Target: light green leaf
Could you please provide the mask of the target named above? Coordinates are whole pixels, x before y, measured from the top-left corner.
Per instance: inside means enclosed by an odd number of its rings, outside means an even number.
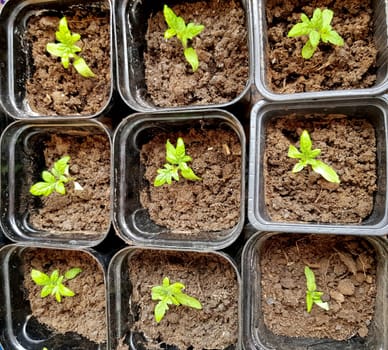
[[[334,13],[333,11],[328,9],[324,9],[322,12],[322,27],[324,28],[330,26],[332,19],[334,15]]]
[[[178,159],[176,148],[171,144],[169,140],[167,140],[166,145],[166,159],[169,163],[178,165],[179,163],[179,157]]]
[[[61,57],[65,55],[67,51],[66,47],[62,44],[58,43],[47,43],[46,48],[47,51],[52,55],[57,57]]]
[[[56,269],[51,273],[50,277],[50,281],[53,283],[56,283],[59,279],[59,273],[58,269]]]
[[[62,17],[59,22],[58,28],[60,33],[66,34],[70,35],[71,33],[68,27],[68,25],[66,17]],[[58,41],[60,41],[59,39]]]
[[[50,183],[54,183],[56,180],[54,175],[48,171],[43,171],[42,174],[42,178],[45,182]]]
[[[301,171],[305,166],[302,162],[299,162],[295,164],[292,170],[292,173],[296,173]]]
[[[63,195],[67,194],[66,193],[66,190],[64,185],[63,182],[56,182],[55,185],[55,191],[60,194]]]
[[[32,269],[31,272],[31,277],[32,279],[37,285],[42,286],[46,285],[50,283],[50,277],[46,274],[35,269]]]
[[[182,293],[182,291],[185,287],[184,284],[183,284],[179,282],[176,282],[171,285],[170,284],[170,289],[169,289],[173,295]]]
[[[310,31],[310,28],[308,23],[302,22],[303,23],[298,23],[294,25],[288,33],[287,36],[290,37],[300,37],[298,36],[308,35]]]
[[[305,23],[310,24],[310,20],[306,14],[302,13],[301,16],[301,21]]]
[[[323,162],[319,160],[314,160],[311,165],[313,170],[314,171],[322,176],[328,181],[334,183],[340,183],[340,180],[338,175],[333,168]]]
[[[58,287],[59,293],[62,295],[60,296],[64,296],[71,297],[75,295],[75,294],[72,290],[66,287],[62,284],[61,283]]]
[[[169,28],[165,31],[164,36],[164,38],[167,39],[169,39],[173,37],[177,34],[175,29],[171,28]]]
[[[199,62],[198,57],[196,51],[191,47],[187,47],[189,48],[184,49],[184,56],[191,66],[194,73],[198,68],[199,66]]]
[[[302,154],[295,146],[291,145],[289,147],[288,153],[288,157],[295,159],[299,159],[302,158],[303,155]]]
[[[315,150],[311,150],[310,154],[310,158],[316,158],[319,154],[320,156],[321,150],[319,149],[313,149]]]
[[[69,270],[65,273],[65,278],[69,280],[73,279],[74,278],[79,275],[82,271],[82,269],[80,268],[73,268]]]
[[[193,23],[189,23],[187,26],[185,33],[186,38],[188,39],[192,39],[203,31],[205,27],[204,25],[198,25]]]
[[[322,40],[325,42],[330,42],[330,43],[338,46],[342,46],[344,45],[344,41],[342,37],[335,31],[331,31],[325,35],[325,40],[323,40],[323,36],[322,35]]]
[[[197,176],[191,168],[185,163],[181,163],[179,168],[180,168],[182,176],[186,179],[193,181],[201,180],[201,178]]]
[[[306,300],[307,312],[310,313],[312,309],[314,303],[313,300],[312,295],[311,293],[307,291],[306,294]]]
[[[304,154],[308,154],[311,150],[312,146],[312,142],[309,134],[307,130],[304,130],[301,135],[300,138],[300,151]]]
[[[180,137],[178,137],[176,146],[175,151],[176,158],[178,162],[177,164],[179,164],[182,160],[185,155],[185,145],[183,139]]]
[[[70,64],[70,60],[68,55],[63,55],[61,58],[61,62],[64,68],[67,69],[68,69],[68,68]]]
[[[55,187],[55,183],[49,184],[51,183],[41,182],[37,182],[30,187],[30,193],[35,196],[47,196],[49,195],[54,191]]]
[[[313,55],[316,50],[317,47],[314,47],[311,43],[310,41],[307,41],[305,45],[303,46],[302,51],[302,57],[305,59],[310,59]]]
[[[157,172],[158,174],[154,181],[154,186],[157,187],[161,186],[166,183],[170,185],[172,183],[172,179],[179,181],[178,168],[179,170],[179,168],[170,164],[165,164],[163,169],[158,169]]]
[[[309,40],[311,44],[313,47],[317,47],[319,43],[320,39],[320,33],[315,30],[314,30],[310,32],[309,36]]]
[[[195,298],[190,296],[183,293],[179,294],[176,294],[175,297],[178,302],[182,305],[190,307],[196,309],[202,309],[202,304]]]
[[[73,65],[77,72],[84,77],[89,78],[95,77],[96,76],[86,63],[84,59],[80,57],[78,57],[73,61]]]
[[[169,28],[176,30],[177,26],[176,20],[177,16],[175,14],[172,9],[165,4],[163,10],[164,18]]]
[[[165,296],[166,298],[166,293],[165,288],[162,287],[164,286],[154,286],[153,288],[152,286],[151,294],[152,300],[164,300]]]
[[[49,295],[53,292],[54,286],[50,284],[51,285],[46,285],[42,288],[40,296],[43,298],[47,297]]]
[[[311,23],[315,26],[321,27],[322,25],[322,12],[320,8],[318,8],[314,10],[312,20],[311,18]]]
[[[61,295],[58,289],[57,289],[55,293],[55,299],[58,300],[56,301],[60,303],[61,301]]]
[[[154,310],[154,314],[156,322],[158,322],[158,323],[162,320],[165,315],[166,312],[169,308],[166,302],[160,301],[156,306]]]
[[[307,266],[305,266],[304,271],[304,272],[306,279],[307,290],[310,292],[312,292],[316,291],[315,276],[312,270]]]
[[[54,163],[53,169],[55,169],[60,175],[68,173],[68,163],[70,160],[70,156],[64,156]]]

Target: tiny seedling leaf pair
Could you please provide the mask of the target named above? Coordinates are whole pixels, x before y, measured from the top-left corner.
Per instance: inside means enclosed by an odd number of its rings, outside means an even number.
[[[192,158],[186,154],[185,145],[183,139],[179,137],[177,140],[176,148],[171,144],[169,140],[167,140],[166,145],[166,159],[168,163],[164,164],[164,168],[156,170],[158,174],[154,182],[154,186],[157,187],[161,186],[166,183],[171,184],[173,179],[179,182],[179,170],[183,177],[187,179],[192,181],[201,180],[188,165],[187,162],[192,161]]]
[[[175,305],[177,306],[182,305],[190,307],[196,309],[202,309],[202,305],[197,299],[186,294],[182,291],[185,287],[183,283],[177,282],[170,284],[170,279],[166,276],[163,280],[162,285],[154,286],[151,291],[152,300],[160,300],[155,307],[154,312],[155,320],[159,323],[163,318],[169,307],[168,305]]]
[[[70,177],[69,170],[69,166],[70,156],[64,156],[55,162],[53,166],[50,170],[46,170],[42,172],[42,177],[43,181],[38,182],[34,184],[30,187],[30,193],[35,196],[48,196],[54,192],[54,191],[62,195],[66,194],[65,184],[71,181],[75,182],[74,183],[75,189],[82,190],[82,188],[80,184],[74,181],[73,177]]]
[[[310,165],[313,171],[319,174],[324,177],[328,181],[334,183],[340,183],[339,177],[333,168],[326,164],[320,160],[314,159],[321,153],[321,149],[312,149],[312,142],[309,134],[307,130],[304,130],[300,137],[300,152],[296,147],[292,145],[289,146],[288,157],[300,160],[295,165],[291,171],[295,173],[301,171],[305,166]]]
[[[192,23],[188,23],[186,26],[184,19],[181,17],[176,15],[171,8],[166,5],[164,5],[163,11],[164,17],[168,27],[164,34],[164,39],[169,39],[175,36],[179,39],[182,44],[184,52],[184,55],[189,64],[190,64],[194,73],[199,67],[199,62],[197,54],[194,48],[188,46],[188,40],[192,40],[192,39],[203,31],[204,27],[203,25],[199,25]]]
[[[62,17],[59,22],[59,30],[55,33],[56,39],[59,43],[48,43],[46,46],[46,50],[52,55],[61,58],[61,62],[64,68],[67,70],[71,62],[72,63],[77,72],[84,77],[90,78],[91,77],[95,77],[95,75],[89,67],[83,58],[79,57],[77,53],[81,52],[81,48],[75,44],[81,39],[80,34],[73,33],[69,30],[66,17]]]
[[[327,311],[329,310],[329,305],[327,302],[323,302],[321,298],[324,293],[316,290],[317,289],[315,281],[315,276],[312,270],[307,266],[305,266],[304,273],[305,273],[307,289],[306,294],[306,302],[307,312],[311,312],[313,305],[315,304],[320,307]]]
[[[313,17],[309,19],[306,14],[301,14],[301,22],[294,25],[288,33],[288,37],[297,37],[306,35],[310,38],[308,40],[302,49],[302,58],[308,59],[312,57],[318,46],[320,41],[327,43],[339,46],[344,46],[344,40],[336,31],[332,29],[331,22],[334,14],[332,10],[326,9],[322,10],[318,8],[314,10]]]
[[[59,275],[59,271],[57,269],[52,272],[50,276],[36,269],[32,269],[31,273],[31,277],[34,282],[38,285],[43,287],[40,295],[43,299],[49,295],[55,296],[56,301],[61,303],[62,297],[71,297],[76,294],[71,290],[62,284],[66,280],[70,280],[74,278],[82,272],[82,269],[78,268],[72,268],[63,275]]]

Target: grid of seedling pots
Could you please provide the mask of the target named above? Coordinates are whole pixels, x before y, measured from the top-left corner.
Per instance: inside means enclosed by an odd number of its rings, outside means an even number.
[[[84,2],[73,0],[11,0],[0,11],[0,103],[1,107],[0,248],[0,349],[137,349],[310,349],[384,349],[388,347],[387,240],[388,228],[387,203],[388,41],[386,3],[382,0],[368,3],[316,2],[320,8],[334,7],[333,28],[344,22],[349,28],[340,27],[346,43],[341,48],[320,43],[317,55],[331,62],[304,61],[299,57],[304,38],[287,38],[287,33],[304,12],[310,18],[314,9],[310,2],[244,1],[165,1],[99,0]],[[47,33],[54,42],[58,21],[66,15],[70,30],[81,33],[82,54],[98,78],[90,80],[78,76],[73,66],[65,71],[58,60],[41,50]],[[334,167],[341,179],[340,185],[328,183],[309,169],[290,175],[296,160],[286,157],[290,143],[298,147],[302,130],[309,129],[313,147],[322,149],[319,158]],[[69,172],[83,190],[66,185],[70,201],[61,196],[35,197],[28,193],[32,184],[40,180],[42,171],[50,169],[62,153],[71,153]],[[167,27],[162,14],[165,3],[188,22],[205,24],[206,30],[188,42],[198,50],[199,68],[195,72],[184,59],[182,46],[176,38],[166,40],[163,35]],[[170,185],[152,186],[158,170],[165,165],[167,139],[175,147],[180,137],[184,140],[186,155],[199,155],[188,162],[201,181],[180,180]],[[185,285],[185,292],[201,301],[202,311],[171,304],[162,322],[155,322],[154,311],[157,301],[151,298],[151,288],[162,283],[165,277]],[[375,48],[366,47],[365,60],[375,63],[366,73],[354,68],[358,87],[338,88],[348,75],[341,70],[339,81],[330,84],[329,72],[336,61],[345,64],[356,46],[364,45],[363,32],[374,40]],[[57,268],[61,276],[74,266],[83,269],[75,278],[64,278],[64,284],[76,293],[58,303],[53,296],[40,298],[41,287],[32,283],[31,268],[50,274]],[[310,313],[305,310],[306,281],[303,268],[308,265],[315,274],[316,286],[330,306],[328,312],[315,305]],[[322,74],[321,89],[310,90],[303,68],[316,64],[314,75]],[[301,67],[290,76],[275,78],[285,49],[291,67]],[[350,161],[343,153],[349,135],[364,142]],[[308,322],[307,333],[286,334],[283,329]],[[352,310],[359,297],[368,304],[366,319],[360,319],[360,309]],[[363,26],[358,33],[349,32],[354,16],[360,18]],[[292,208],[285,209],[284,202],[298,191],[302,202],[292,201]],[[358,171],[363,187],[361,196],[352,177]],[[47,93],[45,81],[56,81],[56,91]],[[70,109],[60,107],[63,101],[75,103]],[[278,314],[280,321],[273,321],[267,313]],[[81,82],[86,84],[86,90],[73,89]],[[353,217],[359,203],[363,215]],[[73,207],[72,200],[90,207]],[[286,90],[287,84],[296,84],[295,91]],[[34,60],[33,55],[40,49],[42,57]],[[276,152],[268,149],[269,144],[277,144]],[[275,174],[275,181],[266,181],[269,174]],[[333,136],[319,136],[322,129]],[[40,88],[30,87],[35,78]],[[38,34],[29,32],[32,23]],[[89,220],[91,228],[81,226]],[[340,215],[349,212],[349,220]],[[278,132],[268,137],[268,130]],[[87,157],[78,162],[77,155]],[[329,214],[320,213],[325,206]]]

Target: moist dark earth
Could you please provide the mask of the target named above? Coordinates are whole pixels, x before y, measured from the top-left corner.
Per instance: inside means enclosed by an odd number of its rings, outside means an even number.
[[[339,340],[344,340],[355,336],[366,337],[369,331],[368,327],[373,317],[375,305],[376,291],[376,267],[377,263],[375,250],[366,240],[359,237],[345,236],[305,235],[283,235],[270,236],[260,251],[261,287],[262,310],[256,310],[263,313],[265,325],[275,334],[292,337],[311,338],[329,338]],[[323,292],[322,300],[329,302],[329,311],[323,310],[314,304],[311,313],[307,313],[305,300],[306,284],[304,273],[304,266],[309,266],[315,274],[317,290]]]
[[[326,115],[312,114],[310,115],[290,115],[273,119],[268,125],[265,138],[264,173],[265,202],[268,215],[273,220],[279,222],[352,223],[360,223],[368,218],[373,209],[373,196],[377,188],[376,181],[377,175],[376,144],[375,131],[371,123],[363,118],[354,118],[343,115]],[[299,138],[303,130],[308,130],[314,148],[321,149],[321,153],[317,158],[329,165],[336,171],[340,178],[340,184],[334,184],[327,181],[308,166],[298,173],[292,173],[293,166],[297,163],[298,159],[292,159],[287,156],[289,145],[294,145],[299,149]]]
[[[86,115],[93,115],[102,110],[107,103],[111,89],[110,25],[109,10],[103,6],[99,9],[92,7],[85,9],[70,9],[65,13],[70,31],[81,35],[81,39],[77,44],[82,50],[78,55],[83,58],[91,69],[97,76],[93,78],[86,78],[80,75],[71,64],[67,70],[62,65],[60,59],[52,56],[46,52],[46,43],[55,42],[55,33],[58,29],[60,17],[44,15],[33,17],[29,20],[26,35],[29,50],[31,67],[29,73],[29,77],[26,83],[26,98],[30,107],[33,111],[42,115],[58,115],[63,116]]]
[[[328,90],[339,90],[372,87],[376,80],[376,64],[377,50],[374,38],[372,2],[368,0],[316,0],[312,1],[274,0],[268,0],[265,5],[268,36],[266,82],[270,90],[279,93],[289,93]],[[315,8],[327,8],[334,11],[332,26],[343,38],[345,42],[344,46],[336,46],[320,43],[318,49],[311,59],[306,60],[302,58],[301,53],[302,48],[307,41],[307,37],[288,38],[287,34],[294,24],[300,22],[300,14],[305,13],[310,19]]]
[[[162,11],[149,18],[146,36],[146,49],[144,54],[145,64],[145,77],[148,94],[155,105],[165,107],[227,103],[239,96],[248,84],[249,67],[247,26],[244,9],[239,1],[231,0],[211,0],[178,4],[172,7],[173,11],[184,19],[186,24],[190,22],[204,25],[205,29],[190,42],[192,46],[197,52],[199,60],[199,69],[193,73],[191,66],[185,60],[181,43],[176,37],[170,39],[166,41],[163,36],[167,28]]]

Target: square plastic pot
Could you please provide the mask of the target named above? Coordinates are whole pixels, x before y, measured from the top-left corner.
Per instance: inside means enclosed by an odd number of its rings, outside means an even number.
[[[117,232],[122,239],[131,244],[136,244],[161,247],[196,249],[221,249],[233,243],[241,232],[244,224],[245,208],[245,136],[242,126],[235,116],[228,112],[220,110],[208,110],[204,112],[195,111],[163,113],[139,113],[131,115],[122,121],[116,130],[114,136],[114,170],[113,179],[114,183],[113,204],[113,223]],[[241,143],[241,167],[240,171],[241,181],[240,212],[239,220],[235,226],[226,230],[200,232],[195,238],[190,235],[176,235],[167,228],[155,224],[150,218],[147,210],[143,208],[140,202],[140,192],[145,180],[143,179],[145,170],[140,161],[140,151],[143,144],[150,140],[151,136],[164,131],[173,132],[187,130],[191,128],[205,129],[225,129],[235,131]]]
[[[57,134],[77,138],[92,135],[103,135],[111,142],[110,131],[101,123],[95,120],[82,119],[77,121],[68,119],[46,120],[41,119],[36,121],[17,121],[11,124],[4,132],[0,140],[1,162],[1,194],[0,211],[1,215],[0,222],[1,228],[6,236],[14,242],[20,242],[42,246],[71,247],[90,247],[99,244],[109,232],[110,224],[94,232],[70,230],[63,232],[51,232],[50,230],[38,229],[29,222],[30,209],[37,204],[33,202],[37,199],[29,193],[29,188],[39,176],[40,172],[46,168],[43,157],[43,142],[53,134]]]
[[[373,17],[372,22],[374,25],[374,37],[378,52],[377,61],[376,83],[372,87],[363,89],[335,90],[308,92],[304,92],[289,94],[282,94],[273,92],[269,87],[267,81],[268,43],[266,13],[266,0],[252,0],[252,7],[254,35],[254,52],[256,53],[254,78],[255,84],[261,95],[266,99],[279,102],[313,99],[323,99],[365,97],[376,96],[380,95],[388,90],[388,62],[387,58],[388,52],[388,48],[387,44],[388,36],[387,23],[388,9],[384,0],[372,0]]]
[[[258,350],[281,349],[303,350],[308,349],[327,350],[331,349],[335,350],[372,349],[386,349],[388,345],[388,336],[386,324],[388,320],[388,296],[387,281],[388,265],[387,261],[388,253],[388,249],[387,240],[381,237],[360,237],[360,239],[365,241],[372,245],[375,250],[377,270],[376,273],[376,299],[375,312],[369,328],[368,336],[362,340],[356,337],[346,341],[341,341],[330,339],[298,338],[294,338],[276,335],[265,326],[264,321],[261,304],[261,272],[259,263],[264,244],[268,239],[274,235],[279,235],[279,233],[273,232],[256,232],[245,245],[242,255],[242,285],[243,295],[242,299],[243,305],[243,345],[245,350]]]
[[[129,0],[123,0],[121,1],[115,1],[114,16],[116,32],[117,68],[117,78],[118,90],[123,100],[133,109],[138,112],[144,112],[185,109],[189,108],[195,110],[209,108],[221,108],[231,106],[241,101],[249,100],[249,95],[253,73],[253,47],[252,30],[250,8],[250,2],[245,0],[240,1],[245,10],[246,23],[248,35],[249,65],[249,70],[246,88],[234,99],[226,103],[218,104],[196,105],[173,107],[157,107],[147,96],[147,89],[145,81],[145,71],[143,55],[146,47],[146,40],[145,35],[147,31],[147,23],[150,15],[162,10],[164,4],[172,6],[180,1],[157,2],[150,0],[139,3]]]
[[[22,266],[24,262],[24,254],[32,249],[40,249],[29,246],[16,244],[12,244],[3,247],[0,251],[0,278],[1,282],[0,295],[0,324],[1,328],[0,337],[0,341],[4,350],[24,350],[31,349],[42,350],[43,346],[49,349],[74,349],[107,350],[107,341],[100,343],[96,343],[77,333],[73,332],[60,333],[55,331],[44,324],[39,322],[36,317],[32,317],[32,311],[30,302],[26,297],[26,291],[24,287],[24,269]],[[66,253],[66,251],[84,254],[84,259],[93,259],[103,274],[105,287],[107,284],[104,266],[96,252],[91,250],[64,250],[60,249],[56,251]],[[108,328],[107,310],[106,312],[105,320],[107,329]],[[42,248],[53,253],[55,249]],[[61,265],[61,258],[56,262]],[[54,298],[51,295],[46,298]],[[36,298],[40,298],[39,294]],[[105,308],[107,309],[107,302]],[[106,287],[104,291],[106,293]]]
[[[218,264],[225,267],[221,278],[230,278],[234,273],[240,294],[241,292],[240,286],[241,282],[237,266],[229,256],[221,252],[207,252],[180,250],[163,250],[151,248],[133,247],[127,247],[118,252],[111,260],[108,269],[108,285],[109,297],[108,301],[109,317],[109,348],[115,350],[120,343],[123,348],[125,343],[131,350],[151,348],[153,344],[148,343],[142,330],[136,330],[134,324],[141,316],[144,320],[144,313],[150,312],[149,318],[153,319],[153,327],[157,327],[154,317],[153,309],[156,302],[151,300],[151,286],[148,280],[146,286],[149,291],[149,297],[150,306],[136,304],[133,300],[133,293],[140,294],[138,283],[131,279],[129,272],[134,261],[143,258],[147,261],[147,268],[153,273],[162,270],[170,278],[170,283],[180,282],[186,285],[185,293],[192,294],[187,280],[176,280],[170,275],[171,271],[178,271],[177,275],[186,275],[192,278],[199,273],[202,275],[209,274],[209,277],[214,275],[214,286],[218,286],[216,277],[220,277],[219,270],[214,267]],[[237,342],[225,348],[228,349],[241,350],[241,304],[239,299],[238,304],[238,312],[239,316]],[[200,300],[204,311],[208,312],[213,306],[208,305],[212,302],[203,290],[204,299]],[[177,348],[168,342],[165,335],[161,342],[165,343],[160,347],[172,350]],[[175,305],[172,305],[161,322],[168,322],[168,313],[174,314]],[[205,266],[195,266],[201,260],[210,262]],[[215,299],[219,299],[218,290],[213,293]],[[179,326],[179,320],[177,324],[168,324],[175,329]],[[160,275],[160,284],[166,275]],[[225,299],[226,295],[221,288],[220,292]],[[198,284],[201,289],[202,280],[198,279]],[[152,258],[160,255],[160,260]],[[153,261],[149,267],[149,260]],[[167,265],[160,264],[167,261]],[[220,312],[216,309],[215,313]],[[203,310],[194,310],[200,312]],[[189,337],[186,342],[190,341]]]
[[[317,101],[294,103],[270,103],[260,102],[255,105],[251,113],[251,126],[249,170],[248,211],[249,222],[257,229],[263,231],[297,232],[302,233],[327,233],[376,236],[387,234],[388,230],[387,195],[387,102],[383,99],[361,99],[357,100],[334,100],[330,102]],[[365,220],[358,224],[313,223],[307,222],[281,222],[272,220],[269,216],[265,205],[264,172],[264,157],[266,126],[273,118],[289,115],[294,113],[301,114],[317,113],[322,114],[342,114],[358,118],[366,118],[374,126],[376,138],[377,189],[374,195],[372,212]]]
[[[77,0],[65,0],[61,1],[45,0],[30,1],[26,0],[15,0],[6,2],[0,14],[0,44],[1,48],[0,57],[0,92],[0,102],[7,113],[15,119],[38,118],[56,118],[60,117],[75,118],[91,118],[96,117],[108,111],[111,107],[113,103],[114,78],[114,67],[113,54],[114,40],[112,32],[113,24],[113,19],[111,0],[92,0],[82,4]],[[32,74],[31,49],[25,37],[27,30],[28,21],[35,16],[45,14],[61,17],[78,8],[95,8],[102,5],[110,11],[110,55],[111,59],[110,78],[110,93],[105,103],[101,109],[93,114],[52,115],[43,115],[31,109],[26,98],[26,84]]]

